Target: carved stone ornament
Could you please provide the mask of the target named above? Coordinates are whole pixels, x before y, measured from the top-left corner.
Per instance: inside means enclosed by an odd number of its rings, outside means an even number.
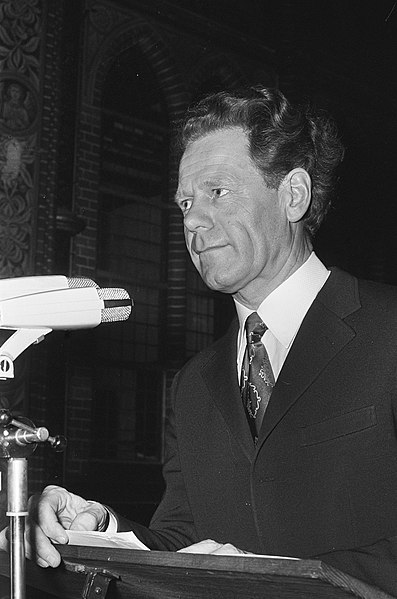
[[[42,8],[41,0],[0,0],[0,239],[0,277],[8,277],[26,274],[28,269],[30,245],[32,230],[32,215],[34,192],[33,187],[37,139],[38,111],[38,99],[40,76],[40,43]]]

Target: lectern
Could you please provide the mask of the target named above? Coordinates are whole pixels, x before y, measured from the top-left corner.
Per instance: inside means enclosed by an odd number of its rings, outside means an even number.
[[[391,596],[317,560],[297,560],[256,557],[240,555],[230,556],[199,555],[180,553],[67,546],[61,546],[63,561],[58,569],[42,569],[31,562],[27,562],[27,599],[255,599],[348,599],[354,597],[365,599],[392,599]],[[8,573],[8,555],[0,551],[0,595],[2,599],[7,597]]]

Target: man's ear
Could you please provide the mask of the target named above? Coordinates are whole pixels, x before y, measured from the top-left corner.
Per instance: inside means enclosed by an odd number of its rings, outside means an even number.
[[[280,185],[279,190],[282,193],[287,217],[290,222],[298,222],[303,218],[309,207],[311,200],[311,180],[310,176],[305,169],[297,168],[289,172],[284,178]]]

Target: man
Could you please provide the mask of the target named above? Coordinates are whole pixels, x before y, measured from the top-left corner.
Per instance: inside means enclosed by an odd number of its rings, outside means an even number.
[[[189,551],[240,551],[307,558],[317,556],[345,571],[397,595],[395,559],[397,527],[397,442],[395,429],[397,345],[397,290],[368,282],[361,282],[337,269],[329,271],[312,252],[312,237],[327,211],[334,180],[334,172],[344,153],[331,122],[306,110],[291,106],[279,91],[255,89],[243,94],[216,94],[202,101],[189,112],[182,132],[182,155],[176,201],[182,212],[187,247],[195,265],[207,286],[233,296],[238,316],[225,336],[191,360],[176,376],[172,390],[172,406],[167,425],[167,450],[164,468],[166,491],[148,529],[112,514],[109,523],[120,530],[131,530],[152,549],[175,551],[193,544]],[[48,487],[41,496],[31,499],[30,510],[34,546],[28,544],[28,551],[42,566],[57,566],[60,557],[47,538],[66,543],[64,528],[105,529],[110,515],[102,505],[82,499],[58,487]],[[245,334],[245,323],[253,311],[256,329]],[[252,383],[257,352],[261,359],[258,382]]]

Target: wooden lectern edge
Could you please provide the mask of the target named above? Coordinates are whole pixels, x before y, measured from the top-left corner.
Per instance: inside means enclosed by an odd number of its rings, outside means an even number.
[[[277,570],[282,571],[283,575],[297,575],[297,564],[299,564],[299,576],[316,577],[317,568],[322,562],[318,560],[299,560],[285,558],[281,559],[269,557],[257,557],[249,555],[220,555],[183,553],[163,551],[151,551],[95,547],[68,545],[56,546],[63,559],[74,559],[92,560],[104,562],[124,564],[129,563],[180,568],[189,568],[219,570],[226,570],[230,567],[233,571],[258,573],[263,572],[275,574]]]
[[[390,595],[379,589],[361,581],[319,560],[313,559],[295,559],[237,555],[224,556],[220,555],[183,553],[159,551],[147,551],[123,549],[112,549],[97,547],[77,546],[65,545],[58,548],[65,564],[76,565],[76,560],[95,561],[95,565],[101,565],[109,570],[113,568],[117,573],[117,564],[125,566],[129,564],[150,565],[161,567],[218,571],[225,571],[288,577],[293,576],[302,578],[317,579],[327,582],[338,588],[348,591],[361,599],[396,599]]]
[[[58,547],[62,556],[63,562],[60,568],[83,574],[90,569],[97,568],[114,573],[116,578],[123,578],[129,565],[145,566],[159,568],[205,571],[217,571],[225,573],[243,573],[255,576],[265,575],[296,578],[317,579],[362,599],[397,599],[390,595],[347,574],[319,560],[311,559],[298,560],[257,557],[237,555],[227,556],[151,551],[145,551],[122,549],[110,549],[97,547],[65,546]],[[9,557],[7,553],[0,551],[0,575],[7,576],[9,565]],[[33,570],[44,576],[46,571],[32,563]],[[57,569],[49,573],[56,575]],[[27,568],[33,573],[32,568]]]
[[[323,574],[322,579],[327,581],[337,587],[342,588],[354,593],[358,597],[362,599],[394,599],[396,598],[378,588],[363,582],[358,579],[320,561],[322,574]]]

